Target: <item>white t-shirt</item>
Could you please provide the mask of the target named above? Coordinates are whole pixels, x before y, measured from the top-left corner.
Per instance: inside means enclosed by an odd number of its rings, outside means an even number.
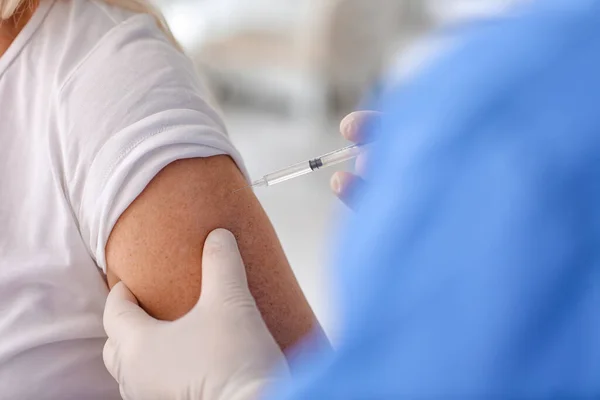
[[[107,289],[104,279],[106,241],[118,217],[162,168],[177,159],[229,154],[241,165],[239,156],[224,134],[225,129],[219,118],[203,99],[204,90],[199,83],[191,62],[166,39],[151,16],[134,14],[91,0],[43,0],[31,20],[0,60],[0,400],[111,400],[120,398],[116,384],[106,371],[102,361],[102,350],[105,340],[102,318]]]

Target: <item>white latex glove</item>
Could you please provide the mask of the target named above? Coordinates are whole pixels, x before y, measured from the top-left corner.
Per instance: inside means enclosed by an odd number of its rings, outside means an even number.
[[[104,317],[104,325],[109,338],[104,349],[104,361],[110,373],[119,383],[122,397],[127,400],[256,400],[262,390],[273,378],[271,374],[276,364],[286,365],[283,355],[267,328],[248,289],[245,270],[234,236],[226,230],[216,230],[209,235],[204,246],[202,292],[199,302],[189,314],[174,322],[162,322],[149,317],[138,305],[136,299],[122,283],[116,285],[108,297]]]

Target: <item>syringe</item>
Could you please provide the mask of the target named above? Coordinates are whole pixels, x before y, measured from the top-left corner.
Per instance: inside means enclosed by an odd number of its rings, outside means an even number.
[[[299,163],[278,171],[266,175],[261,179],[254,181],[250,187],[257,187],[272,186],[291,179],[308,174],[319,169],[336,165],[355,158],[361,153],[361,149],[364,145],[355,144],[350,146],[340,149],[311,160]]]

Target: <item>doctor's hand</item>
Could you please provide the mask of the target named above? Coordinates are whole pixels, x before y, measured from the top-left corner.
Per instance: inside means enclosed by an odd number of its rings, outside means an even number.
[[[367,154],[363,153],[356,159],[355,170],[355,174],[344,172],[337,172],[332,176],[331,183],[331,187],[333,191],[348,207],[353,208],[354,203],[357,193],[364,189],[365,183],[363,177],[365,173]],[[350,114],[343,119],[340,125],[340,130],[345,139],[357,143],[365,143],[371,140],[368,135],[372,133],[372,128],[380,123],[381,113],[373,111],[358,111]]]
[[[104,349],[104,361],[109,371],[119,384],[122,397],[127,400],[257,400],[265,387],[273,378],[271,373],[277,364],[285,365],[283,354],[266,327],[248,288],[245,270],[234,236],[226,230],[216,230],[209,235],[204,246],[203,261],[202,292],[199,302],[187,315],[175,322],[164,322],[153,319],[139,307],[135,298],[122,282],[116,285],[108,297],[104,317],[104,325],[109,338]]]

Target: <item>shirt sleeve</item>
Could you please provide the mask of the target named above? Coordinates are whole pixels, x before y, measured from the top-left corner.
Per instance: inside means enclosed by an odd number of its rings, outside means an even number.
[[[118,218],[156,175],[166,166],[176,160],[227,154],[231,156],[244,174],[245,170],[240,156],[227,137],[225,128],[218,114],[206,103],[207,93],[200,83],[192,62],[163,35],[152,18],[138,14],[113,28],[69,76],[59,93],[60,144],[66,191],[83,239],[98,266],[106,273],[105,246],[111,231]]]

